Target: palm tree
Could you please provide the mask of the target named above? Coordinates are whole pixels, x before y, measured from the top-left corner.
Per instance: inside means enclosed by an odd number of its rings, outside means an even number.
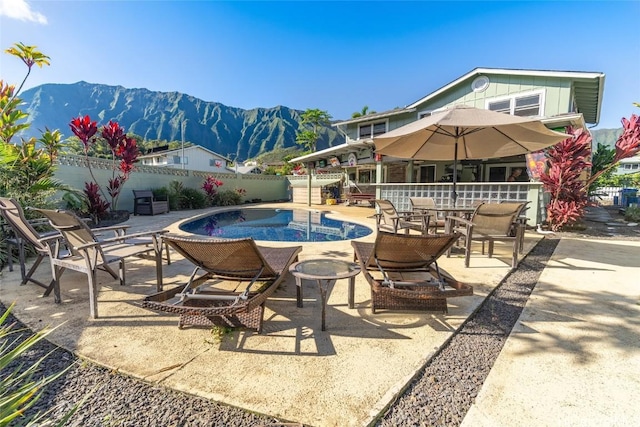
[[[369,111],[369,107],[365,105],[360,112],[356,112],[352,113],[352,118],[356,118],[368,115],[369,114],[376,114],[376,111]]]

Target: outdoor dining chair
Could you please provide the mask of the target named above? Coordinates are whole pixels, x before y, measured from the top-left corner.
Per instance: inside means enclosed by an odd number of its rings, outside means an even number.
[[[120,285],[125,285],[125,259],[135,257],[155,260],[156,270],[156,287],[158,292],[162,290],[162,246],[161,236],[165,231],[151,231],[126,235],[122,234],[117,236],[100,240],[84,221],[71,212],[66,211],[30,208],[46,217],[53,228],[59,232],[60,236],[48,237],[39,241],[49,243],[47,246],[51,263],[56,301],[60,300],[60,278],[65,270],[69,269],[87,274],[89,289],[90,314],[93,319],[98,318],[97,295],[97,270],[101,269],[109,273],[114,279],[119,278]],[[71,254],[67,256],[60,256],[54,249],[60,241],[61,236]],[[152,242],[151,246],[144,239],[142,244],[126,243],[130,239],[134,240],[151,236]],[[117,262],[119,266],[119,273],[115,272],[110,266]]]
[[[473,287],[459,282],[438,267],[437,261],[456,241],[460,237],[458,233],[446,234],[433,234],[425,236],[395,234],[383,232],[379,232],[374,243],[357,241],[351,241],[354,252],[354,258],[359,263],[364,276],[371,288],[371,301],[373,314],[379,309],[439,311],[448,313],[447,298],[473,295]]]
[[[376,216],[376,222],[377,230],[395,233],[404,230],[404,234],[409,234],[410,230],[415,230],[424,235],[428,233],[430,215],[427,213],[421,213],[409,211],[397,211],[393,203],[388,200],[376,199],[375,202],[378,209]]]
[[[302,246],[282,247],[258,247],[253,239],[226,239],[194,238],[172,235],[164,235],[163,240],[196,266],[186,284],[146,297],[142,304],[143,308],[180,315],[178,326],[181,328],[186,325],[205,326],[245,327],[261,332],[263,322],[265,303],[284,279],[290,265],[297,261]]]
[[[512,244],[512,268],[516,268],[518,263],[518,256],[522,243],[525,225],[518,219],[526,203],[507,202],[509,203],[483,203],[478,206],[469,220],[453,216],[447,217],[446,232],[458,232],[464,240],[465,266],[469,268],[472,242],[482,242],[482,255],[485,251],[485,243],[488,243],[488,256],[493,257],[495,242],[507,242]],[[447,256],[450,257],[451,247],[447,252]]]

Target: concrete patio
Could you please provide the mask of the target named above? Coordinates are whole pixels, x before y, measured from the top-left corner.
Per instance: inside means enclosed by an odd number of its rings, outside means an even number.
[[[97,363],[144,380],[253,411],[314,426],[365,426],[385,407],[423,365],[441,347],[510,271],[509,249],[505,248],[494,258],[473,254],[470,268],[463,268],[463,258],[441,258],[440,265],[458,280],[474,285],[474,296],[449,300],[449,315],[408,312],[371,314],[369,286],[361,276],[356,277],[355,309],[347,307],[347,280],[337,282],[327,304],[327,332],[320,331],[320,297],[314,283],[306,283],[304,308],[296,308],[295,281],[291,276],[268,302],[263,333],[236,330],[217,341],[209,329],[177,328],[177,317],[150,312],[137,306],[142,297],[155,291],[153,262],[139,260],[128,261],[127,286],[122,288],[108,274],[99,273],[99,319],[90,320],[86,276],[67,271],[62,280],[62,305],[41,297],[41,287],[19,285],[19,272],[3,272],[0,294],[3,303],[17,302],[13,313],[35,331],[46,325],[60,325],[50,336],[51,341]],[[599,425],[613,425],[610,420],[640,420],[640,410],[629,397],[640,393],[636,366],[640,366],[640,311],[637,284],[640,242],[590,241],[563,238],[466,420],[465,425],[510,425],[514,414],[523,414],[520,425],[584,425],[584,420],[600,420]],[[152,217],[131,217],[131,232],[163,228],[178,233],[177,222],[205,211],[179,211]],[[325,257],[351,260],[354,254],[349,241],[304,244],[300,259]],[[333,211],[336,218],[374,226],[371,208],[329,206],[313,208]],[[192,271],[191,265],[172,252],[172,265],[164,266],[165,288],[183,283]],[[49,265],[44,263],[36,274],[43,282],[51,279]],[[525,253],[533,247],[541,235],[527,233]],[[292,243],[259,242],[266,246],[286,246]],[[279,204],[272,207],[289,208],[306,206]],[[362,240],[373,240],[374,233]]]

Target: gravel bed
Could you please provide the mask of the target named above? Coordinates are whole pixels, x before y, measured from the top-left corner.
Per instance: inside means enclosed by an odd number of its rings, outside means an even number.
[[[392,405],[376,425],[383,426],[458,426],[466,414],[519,316],[547,261],[552,254],[558,242],[556,238],[544,238],[520,264],[483,303],[476,312],[429,363]],[[51,353],[41,364],[39,374],[48,375],[70,368],[65,374],[49,386],[28,414],[53,408],[53,418],[59,418],[83,397],[88,399],[67,425],[74,426],[243,426],[284,425],[286,421],[221,404],[147,383],[78,359],[74,355],[43,340],[18,361],[27,365]],[[26,338],[31,332],[26,328],[20,335]],[[11,315],[9,321],[25,327]],[[6,310],[0,302],[0,309]]]

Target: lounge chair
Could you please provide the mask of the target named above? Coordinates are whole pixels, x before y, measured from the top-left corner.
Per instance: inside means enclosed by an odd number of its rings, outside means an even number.
[[[136,257],[155,260],[156,266],[156,285],[157,291],[162,291],[162,244],[160,235],[166,231],[152,231],[125,235],[121,234],[115,237],[100,240],[84,221],[71,212],[31,208],[47,218],[54,229],[60,233],[71,253],[70,256],[62,257],[51,249],[58,245],[47,245],[50,251],[51,266],[54,282],[54,289],[58,298],[60,293],[59,284],[61,276],[66,269],[82,272],[87,275],[89,287],[90,303],[90,314],[93,319],[98,318],[97,297],[97,280],[96,276],[98,268],[107,272],[114,278],[119,278],[120,285],[125,285],[125,258]],[[119,273],[115,272],[110,265],[117,262],[119,266]],[[126,243],[130,240],[142,239],[140,244]],[[41,242],[48,242],[59,237],[41,239]],[[152,245],[148,245],[148,236],[152,239]]]
[[[146,297],[141,305],[146,308],[180,315],[178,326],[181,328],[186,325],[205,326],[216,325],[230,327],[243,327],[253,329],[260,333],[262,329],[265,302],[275,291],[284,278],[290,265],[296,261],[301,250],[302,246],[275,248],[257,246],[252,238],[224,240],[167,235],[163,237],[164,241],[196,266],[185,286],[180,286]]]
[[[426,213],[409,212],[401,211],[397,211],[393,203],[387,200],[376,199],[375,202],[379,210],[376,216],[377,231],[384,231],[394,233],[404,230],[405,234],[409,234],[410,229],[418,231],[422,234],[428,233],[430,215]]]
[[[482,242],[482,254],[485,254],[485,242],[488,242],[488,256],[492,258],[494,251],[494,242],[512,242],[512,268],[516,268],[518,264],[518,254],[521,250],[526,222],[522,222],[518,220],[526,203],[509,203],[483,203],[478,206],[469,220],[459,217],[447,217],[446,232],[457,232],[464,237],[465,266],[469,268],[472,242],[477,241]],[[450,247],[446,254],[449,258],[451,252]]]
[[[458,233],[421,236],[396,234],[379,232],[374,243],[352,241],[355,259],[359,262],[363,274],[371,288],[372,312],[376,313],[377,309],[440,311],[447,314],[447,298],[473,295],[473,286],[460,283],[438,267],[437,260],[459,237]]]
[[[28,221],[20,204],[15,199],[0,197],[0,214],[7,224],[11,229],[12,233],[6,236],[5,240],[9,249],[8,257],[9,271],[13,271],[13,256],[11,252],[11,247],[17,248],[22,280],[20,284],[24,285],[30,281],[37,285],[46,289],[44,296],[49,295],[53,288],[53,280],[47,285],[32,277],[37,268],[45,257],[49,256],[49,249],[46,243],[39,241],[44,237],[60,234],[58,232],[40,233],[33,227],[44,224],[48,225],[48,221],[43,219],[32,221]],[[37,258],[27,273],[26,268],[26,245],[30,245],[34,248]]]

